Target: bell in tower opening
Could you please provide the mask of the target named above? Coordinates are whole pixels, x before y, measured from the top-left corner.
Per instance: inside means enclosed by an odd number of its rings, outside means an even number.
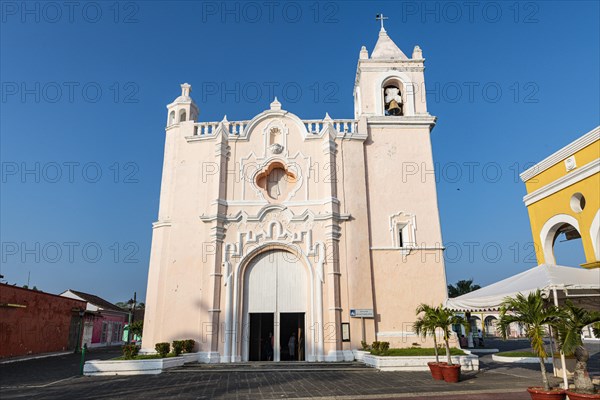
[[[394,116],[398,116],[402,115],[402,98],[400,94],[400,89],[395,86],[387,86],[384,90],[385,111],[385,115]]]

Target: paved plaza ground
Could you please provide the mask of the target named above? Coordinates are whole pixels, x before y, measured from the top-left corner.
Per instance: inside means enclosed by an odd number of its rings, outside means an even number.
[[[159,375],[147,376],[77,377],[78,365],[77,355],[62,356],[0,365],[0,398],[5,399],[111,399],[115,398],[140,399],[279,399],[283,398],[376,399],[454,399],[475,400],[498,399],[517,400],[530,398],[525,391],[526,386],[539,385],[540,377],[537,365],[514,364],[508,365],[493,362],[490,355],[481,356],[481,372],[463,374],[462,382],[455,384],[434,381],[428,372],[380,372],[358,363],[314,363],[307,367],[301,366],[288,368],[283,365],[272,367],[272,364],[238,367],[224,365],[210,366],[197,364],[168,371]],[[118,348],[91,352],[90,358],[101,359],[112,358],[119,354]],[[591,365],[592,369],[600,374],[599,349],[594,348],[595,354]],[[526,348],[526,342],[511,342],[508,348]]]

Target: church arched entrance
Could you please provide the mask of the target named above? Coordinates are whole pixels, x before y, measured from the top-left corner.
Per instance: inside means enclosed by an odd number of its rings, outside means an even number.
[[[295,254],[281,250],[271,250],[257,255],[249,264],[244,273],[244,310],[243,314],[245,331],[242,354],[244,360],[253,361],[264,361],[305,360],[306,335],[305,326],[308,298],[307,272],[303,264]]]

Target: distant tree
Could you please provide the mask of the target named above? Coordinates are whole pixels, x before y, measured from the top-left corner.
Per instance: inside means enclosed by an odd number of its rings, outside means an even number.
[[[467,280],[460,280],[454,285],[450,284],[446,287],[448,287],[448,296],[451,298],[457,297],[481,288],[481,286],[473,283],[473,279],[469,279]]]
[[[122,309],[127,310],[129,309],[129,307],[127,303],[125,302],[118,302],[114,304],[116,305],[116,306]]]
[[[138,320],[131,323],[130,330],[131,335],[136,335],[141,337],[143,332],[143,322],[142,320]]]
[[[124,310],[129,311],[131,306],[131,303],[129,302],[119,302],[115,303],[116,306]],[[136,309],[145,309],[145,303],[143,302],[141,302],[136,304]]]

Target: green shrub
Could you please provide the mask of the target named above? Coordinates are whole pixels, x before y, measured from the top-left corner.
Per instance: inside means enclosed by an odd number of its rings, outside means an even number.
[[[182,340],[176,340],[172,342],[172,346],[173,352],[175,355],[175,356],[179,356],[183,351],[184,347],[184,341]]]
[[[365,342],[367,341],[361,341],[361,347],[363,351],[367,351],[371,350],[370,346]]]
[[[385,355],[389,349],[390,342],[375,341],[374,343],[373,341],[371,348],[372,348],[371,353],[375,355]]]
[[[192,339],[188,339],[184,340],[184,351],[187,353],[192,353],[195,345],[195,341]]]
[[[170,351],[170,344],[167,342],[160,342],[162,343],[158,343],[155,345],[155,349],[160,356],[165,358]]]
[[[127,344],[129,345],[125,345],[122,347],[123,357],[125,359],[134,359],[137,355],[139,351],[139,347],[133,344]]]

